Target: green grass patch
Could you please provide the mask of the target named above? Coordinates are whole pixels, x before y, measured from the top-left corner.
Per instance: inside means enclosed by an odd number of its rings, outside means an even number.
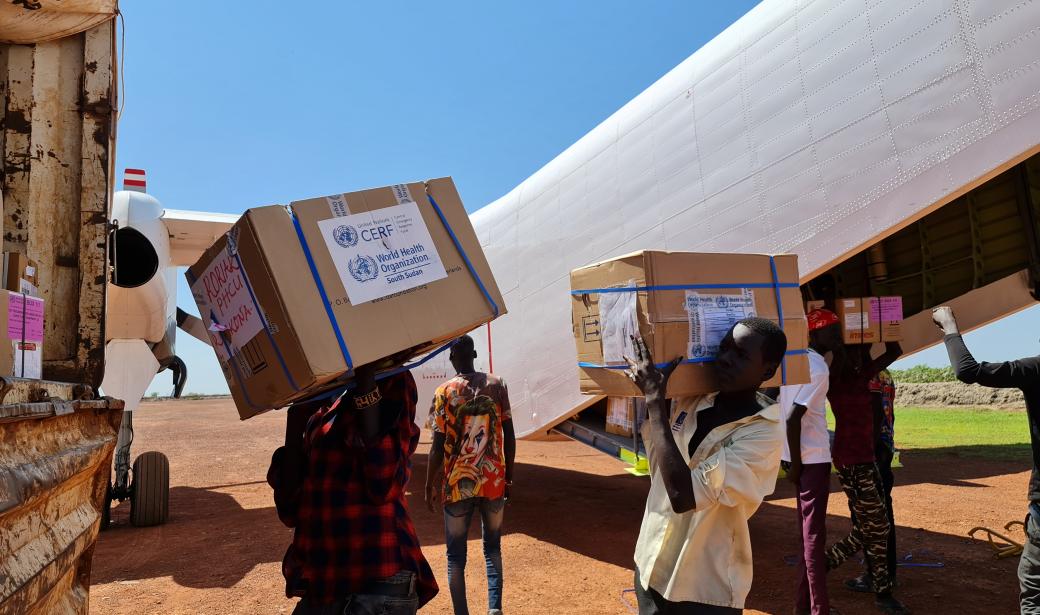
[[[1031,453],[1028,422],[1025,412],[984,409],[936,408],[907,408],[896,408],[895,430],[897,447],[902,451],[926,452],[930,454],[948,454],[960,456],[998,460],[1029,460]],[[828,425],[833,429],[833,416],[828,411]]]

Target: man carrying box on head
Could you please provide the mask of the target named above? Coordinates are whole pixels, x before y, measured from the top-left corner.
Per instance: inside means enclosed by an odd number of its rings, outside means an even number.
[[[474,512],[479,511],[483,529],[483,542],[488,584],[488,615],[502,615],[503,576],[500,542],[505,503],[512,481],[515,452],[515,438],[506,386],[500,378],[474,370],[474,361],[477,355],[472,337],[463,335],[452,347],[449,358],[458,375],[436,389],[431,412],[434,435],[427,471],[425,498],[431,512],[443,491],[444,516],[448,565],[448,581],[455,615],[468,615],[465,582],[468,531]]]
[[[410,615],[436,595],[438,588],[432,572],[421,551],[407,508],[405,489],[410,474],[411,458],[418,442],[419,430],[414,421],[418,393],[411,373],[406,371],[376,383],[376,369],[402,363],[406,356],[398,356],[376,365],[361,366],[355,370],[355,388],[332,402],[304,402],[288,409],[285,445],[275,451],[268,474],[280,520],[296,531],[282,564],[287,597],[301,597],[293,615],[319,615],[361,612],[378,612],[393,615]]]
[[[1040,615],[1040,357],[1034,356],[1006,362],[990,363],[976,361],[965,345],[951,308],[944,306],[933,310],[933,321],[942,330],[950,361],[958,380],[965,383],[997,388],[1019,388],[1024,394],[1030,433],[1033,466],[1028,491],[1029,506],[1025,521],[1027,540],[1024,545],[1018,569],[1018,577],[1020,585],[1020,611],[1022,615]]]
[[[846,345],[838,348],[831,363],[828,396],[836,422],[832,458],[842,487],[848,499],[853,526],[850,534],[830,547],[827,552],[828,569],[835,569],[859,551],[863,549],[877,609],[890,614],[902,614],[910,612],[892,595],[894,583],[888,555],[889,533],[895,530],[890,523],[875,455],[875,433],[873,399],[870,382],[902,354],[899,342],[888,342],[884,353],[876,359],[870,358],[870,345]],[[850,589],[856,589],[853,582],[849,582]]]
[[[635,585],[640,615],[741,613],[751,585],[753,568],[748,520],[775,486],[784,436],[778,405],[758,393],[762,383],[772,378],[785,354],[788,340],[776,323],[759,318],[747,318],[734,325],[721,342],[714,362],[719,392],[675,400],[673,405],[666,398],[668,379],[682,358],[676,359],[659,368],[641,338],[633,338],[635,357],[627,357],[630,377],[646,396],[648,415],[642,429],[650,464],[651,486],[635,552]]]
[[[800,539],[801,549],[796,590],[795,615],[828,615],[830,611],[826,582],[827,565],[826,550],[826,518],[830,487],[831,454],[826,412],[826,401],[829,384],[829,369],[823,355],[842,347],[842,335],[838,317],[830,310],[814,309],[807,314],[810,341],[809,356],[811,380],[810,384],[783,386],[780,393],[780,411],[786,424],[787,436],[783,444],[783,459],[787,467],[787,476],[797,487],[797,508],[800,520]]]

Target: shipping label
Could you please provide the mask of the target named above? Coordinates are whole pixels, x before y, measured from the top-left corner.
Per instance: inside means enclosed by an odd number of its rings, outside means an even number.
[[[599,297],[599,331],[601,336],[604,365],[626,365],[626,357],[635,360],[636,355],[632,337],[639,334],[637,294],[635,291],[602,293]]]
[[[13,340],[12,343],[14,351],[14,377],[25,378],[38,379],[42,377],[42,342],[25,342]]]
[[[902,321],[903,317],[902,297],[898,296],[879,297],[880,305],[880,319],[885,322]]]
[[[847,331],[860,331],[870,326],[869,312],[846,312],[844,326]]]
[[[754,293],[749,289],[741,289],[741,294],[706,294],[695,291],[687,290],[685,294],[685,308],[688,316],[689,330],[687,356],[691,359],[711,358],[717,356],[719,344],[735,323],[745,318],[756,316]]]
[[[356,305],[414,288],[448,276],[416,203],[406,202],[395,206],[319,221],[318,225],[351,304]]]
[[[44,331],[44,301],[37,298],[11,294],[9,298],[8,315],[8,337],[13,340],[28,342],[42,342]]]
[[[203,273],[190,287],[201,312],[210,319],[209,331],[213,345],[222,363],[229,359],[225,341],[234,354],[248,343],[252,338],[263,330],[263,320],[249,292],[244,273],[239,265],[239,258],[223,250],[209,265]]]

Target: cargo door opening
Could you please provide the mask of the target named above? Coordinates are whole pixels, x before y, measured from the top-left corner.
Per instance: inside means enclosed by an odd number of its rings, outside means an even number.
[[[836,299],[873,296],[902,296],[904,316],[904,354],[910,354],[940,341],[938,331],[931,322],[931,309],[940,305],[952,305],[965,331],[984,325],[1036,303],[1040,270],[1040,226],[1040,155],[1034,155],[882,240],[858,252],[803,284],[803,299],[822,301],[830,309],[834,310]]]
[[[555,431],[623,461],[631,466],[629,472],[639,475],[645,474],[647,470],[646,450],[639,433],[639,428],[646,416],[646,406],[644,398],[603,397],[585,409],[555,427]]]

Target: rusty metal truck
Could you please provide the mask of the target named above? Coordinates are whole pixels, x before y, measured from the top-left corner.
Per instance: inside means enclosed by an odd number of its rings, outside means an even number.
[[[0,376],[0,613],[87,613],[92,552],[107,508],[112,458],[124,403],[98,394],[104,371],[104,311],[108,276],[107,251],[117,108],[116,3],[112,2],[5,2],[0,5],[0,191],[3,215],[3,251],[24,255],[35,262],[39,293],[45,304],[42,380]]]

